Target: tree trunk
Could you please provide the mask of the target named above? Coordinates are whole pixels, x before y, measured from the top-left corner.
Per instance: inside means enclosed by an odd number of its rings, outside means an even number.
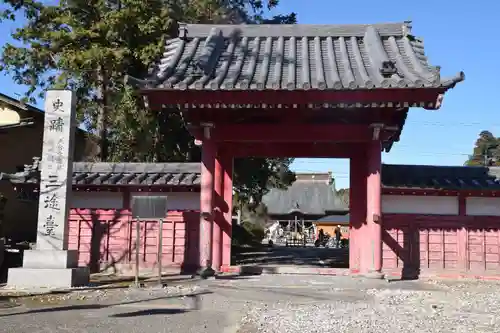
[[[98,134],[100,151],[99,152],[99,161],[103,162],[108,160],[109,155],[108,148],[108,111],[109,109],[107,104],[108,98],[107,94],[108,80],[107,76],[102,66],[100,66],[99,71],[98,87],[97,91],[98,105],[98,109],[97,130]]]

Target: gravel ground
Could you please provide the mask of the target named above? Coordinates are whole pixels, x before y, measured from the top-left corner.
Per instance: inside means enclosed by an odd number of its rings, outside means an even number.
[[[317,300],[313,302],[285,302],[263,303],[252,308],[242,322],[242,332],[264,332],[268,333],[281,332],[332,332],[365,332],[369,333],[414,332],[500,332],[500,284],[474,281],[460,283],[441,281],[415,282],[375,282],[360,279],[351,285],[342,278],[335,278],[339,283],[338,287],[320,288],[328,300]],[[301,283],[308,283],[306,278],[291,283],[283,282],[279,288],[301,290]],[[310,284],[319,283],[322,277],[310,278]]]
[[[500,332],[500,284],[487,282],[415,281],[398,281],[390,282],[347,277],[264,275],[259,277],[241,278],[232,278],[199,282],[195,285],[183,285],[164,288],[94,290],[90,291],[79,291],[69,294],[17,298],[17,302],[2,302],[8,305],[0,308],[1,331],[6,333],[37,332],[89,332],[96,333],[119,332],[161,333],[166,332],[227,333],[320,332],[365,332],[369,333],[416,332]]]

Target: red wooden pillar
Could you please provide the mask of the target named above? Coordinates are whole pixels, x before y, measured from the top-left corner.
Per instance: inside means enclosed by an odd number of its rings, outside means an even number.
[[[374,273],[380,273],[382,268],[382,222],[381,199],[381,142],[378,140],[372,140],[367,147],[367,160],[368,172],[366,177],[367,185],[367,215],[366,219],[370,236],[369,253],[371,254],[371,258],[364,258],[366,266],[369,267],[368,271]]]
[[[201,181],[200,198],[200,213],[199,264],[202,271],[212,266],[211,259],[212,241],[211,236],[213,217],[213,204],[214,178],[216,150],[214,142],[210,138],[210,134],[206,132],[202,145]],[[209,131],[211,129],[204,129]]]
[[[460,228],[458,231],[458,237],[457,241],[458,245],[458,259],[459,263],[458,268],[465,272],[469,269],[468,260],[468,244],[467,221],[467,213],[466,196],[460,193],[457,199],[458,201],[459,214]],[[445,246],[445,244],[442,245]]]
[[[233,157],[226,152],[221,158],[221,163],[223,167],[223,172],[224,176],[223,185],[224,190],[223,193],[224,204],[225,208],[223,216],[224,218],[222,222],[222,266],[230,266],[231,262],[231,254],[232,232],[232,217],[233,183]]]
[[[366,171],[367,167],[364,146],[362,146],[354,152],[350,159],[350,208],[349,206],[350,214],[349,249],[349,268],[352,273],[360,273],[363,268],[361,265],[361,257],[366,251],[366,239],[368,236],[366,232],[366,200],[367,196],[366,183]]]
[[[212,225],[212,256],[211,254],[212,267],[214,270],[219,271],[221,266],[222,254],[222,234],[221,227],[224,218],[222,214],[223,195],[224,191],[223,186],[223,167],[221,164],[221,159],[220,152],[219,150],[215,160],[214,179],[214,208],[213,215],[214,219]]]

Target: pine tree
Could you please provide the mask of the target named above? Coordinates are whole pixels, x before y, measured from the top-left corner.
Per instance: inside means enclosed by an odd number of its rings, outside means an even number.
[[[500,138],[495,137],[491,132],[487,131],[482,131],[479,135],[479,137],[476,141],[475,146],[473,150],[473,154],[469,156],[469,158],[465,164],[471,166],[489,166],[500,165]]]
[[[75,90],[77,97],[77,119],[99,139],[100,153],[94,158],[103,161],[181,162],[186,161],[200,161],[200,151],[184,126],[179,113],[172,109],[165,112],[154,112],[146,108],[141,97],[130,87],[124,83],[127,75],[135,77],[146,77],[149,66],[161,56],[164,44],[168,38],[176,35],[178,22],[195,23],[295,23],[295,14],[266,18],[267,9],[277,6],[277,0],[178,0],[63,0],[54,5],[49,5],[42,1],[28,0],[3,0],[7,7],[1,14],[4,20],[25,19],[22,26],[11,35],[18,43],[4,45],[0,61],[0,70],[11,75],[15,83],[27,86],[26,98],[30,103],[43,96],[44,90],[48,88],[65,88]],[[240,199],[246,202],[253,197],[257,202],[266,190],[269,182],[285,186],[294,180],[288,168],[292,159],[253,159],[237,160],[235,164],[235,182],[240,192]]]

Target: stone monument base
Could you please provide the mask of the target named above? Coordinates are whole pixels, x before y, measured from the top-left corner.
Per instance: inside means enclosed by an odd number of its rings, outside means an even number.
[[[7,288],[25,289],[34,288],[67,288],[78,287],[88,285],[89,281],[89,269],[84,267],[74,268],[57,269],[49,268],[30,268],[20,267],[18,268],[9,268],[8,273]]]
[[[78,251],[74,250],[40,250],[25,250],[23,253],[23,268],[74,268],[78,267]]]
[[[73,250],[25,250],[23,256],[23,267],[11,268],[8,271],[7,288],[68,288],[88,285],[90,276],[88,268],[84,267],[78,267],[78,252]]]

